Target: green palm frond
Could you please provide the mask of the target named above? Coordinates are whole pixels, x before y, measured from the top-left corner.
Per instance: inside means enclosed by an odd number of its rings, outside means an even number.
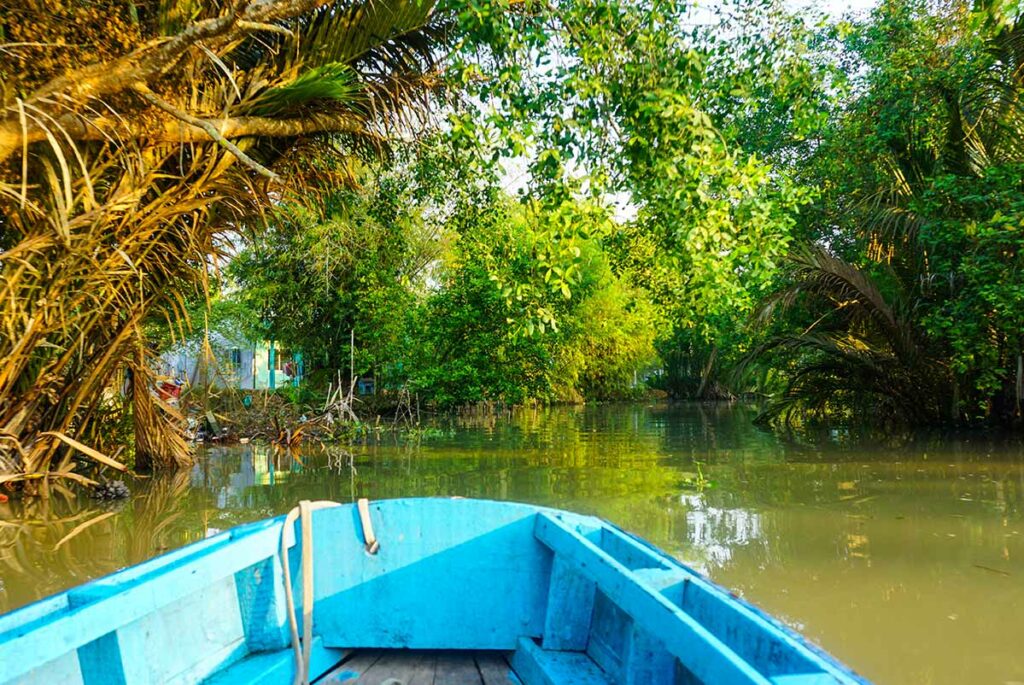
[[[435,45],[432,41],[437,35],[428,35],[435,4],[432,0],[378,0],[374,2],[357,3],[346,9],[329,6],[320,9],[300,32],[298,57],[305,66],[320,66],[333,63],[358,65],[360,71],[370,70],[374,64],[396,70],[433,62]]]
[[[366,106],[370,113],[393,127],[406,127],[423,123],[430,111],[428,94],[435,89],[433,74],[439,54],[437,49],[447,43],[450,26],[435,14],[435,3],[430,0],[389,0],[381,2],[370,2],[340,13],[322,11],[305,30],[300,42],[299,58],[304,64],[313,65],[340,63],[348,64],[358,76],[364,88]]]
[[[810,326],[799,332],[775,336],[748,353],[740,367],[740,372],[755,361],[772,355],[780,357],[791,369],[785,390],[770,402],[764,413],[765,420],[783,417],[789,412],[804,411],[812,414],[869,397],[872,406],[885,407],[888,413],[913,421],[935,420],[941,413],[944,374],[933,365],[918,338],[908,297],[899,289],[887,295],[868,273],[843,261],[815,244],[794,251],[789,270],[790,285],[764,301],[756,313],[762,324],[800,299],[816,318]]]
[[[262,116],[270,116],[283,113],[296,108],[316,106],[318,103],[327,106],[342,106],[356,112],[365,112],[365,97],[363,87],[350,67],[339,63],[332,63],[312,68],[286,84],[268,89],[261,94],[246,107],[253,113]]]
[[[842,319],[853,322],[870,321],[894,338],[902,326],[897,308],[890,303],[867,273],[831,254],[821,246],[810,245],[795,249],[791,255],[789,272],[792,284],[764,301],[755,314],[762,321],[766,321],[780,308],[788,307],[801,295],[815,299],[839,312]]]

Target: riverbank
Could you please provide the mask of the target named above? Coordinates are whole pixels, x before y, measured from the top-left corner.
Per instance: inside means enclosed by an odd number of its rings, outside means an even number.
[[[515,411],[549,407],[583,406],[584,402],[572,403],[546,403],[534,400],[525,404],[511,405],[499,402],[484,402],[444,409],[421,405],[417,397],[408,393],[382,393],[359,396],[335,392],[311,390],[305,386],[295,387],[290,386],[275,390],[202,390],[182,396],[180,409],[187,418],[190,439],[199,443],[245,444],[258,439],[285,446],[296,446],[304,440],[319,442],[347,441],[367,435],[388,433],[405,434],[426,430],[423,425],[440,417],[510,417]],[[646,401],[664,401],[665,393],[655,390],[645,391],[639,399]]]

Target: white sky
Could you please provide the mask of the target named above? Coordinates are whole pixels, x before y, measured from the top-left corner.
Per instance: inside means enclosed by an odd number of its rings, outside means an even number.
[[[860,14],[865,14],[877,5],[880,0],[784,0],[784,3],[789,10],[798,12],[805,9],[809,10],[824,11],[833,18],[837,19],[851,13]],[[725,3],[732,4],[736,0],[693,0],[699,16],[701,8],[708,8]]]
[[[797,9],[808,7],[823,9],[829,14],[834,17],[842,16],[850,12],[861,13],[865,13],[876,6],[878,4],[877,0],[790,0],[786,3],[792,8]]]

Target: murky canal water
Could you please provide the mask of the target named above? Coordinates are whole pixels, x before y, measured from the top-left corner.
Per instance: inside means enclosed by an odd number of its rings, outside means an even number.
[[[917,440],[865,447],[836,434],[816,445],[796,444],[753,428],[751,409],[742,406],[616,405],[518,412],[514,417],[461,420],[430,429],[416,439],[327,448],[309,447],[291,456],[257,446],[211,449],[190,473],[130,483],[136,497],[119,505],[102,505],[82,498],[0,504],[0,612],[247,521],[283,513],[301,498],[350,501],[355,497],[454,495],[526,501],[600,515],[648,539],[803,631],[863,674],[883,684],[1024,684],[1024,444],[977,435]]]

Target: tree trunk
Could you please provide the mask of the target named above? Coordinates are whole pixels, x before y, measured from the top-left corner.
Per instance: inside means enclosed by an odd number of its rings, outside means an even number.
[[[135,452],[135,469],[141,471],[178,469],[191,466],[193,462],[192,450],[182,433],[181,417],[171,408],[154,395],[152,377],[146,361],[143,345],[139,341],[131,371],[132,381],[131,385]]]
[[[1024,353],[1018,351],[1017,360],[1015,403],[1015,416],[1016,420],[1020,421],[1022,417],[1022,403],[1024,403]]]
[[[707,362],[703,370],[701,383],[697,392],[696,397],[698,399],[704,399],[705,394],[717,356],[717,345],[713,346]]]

